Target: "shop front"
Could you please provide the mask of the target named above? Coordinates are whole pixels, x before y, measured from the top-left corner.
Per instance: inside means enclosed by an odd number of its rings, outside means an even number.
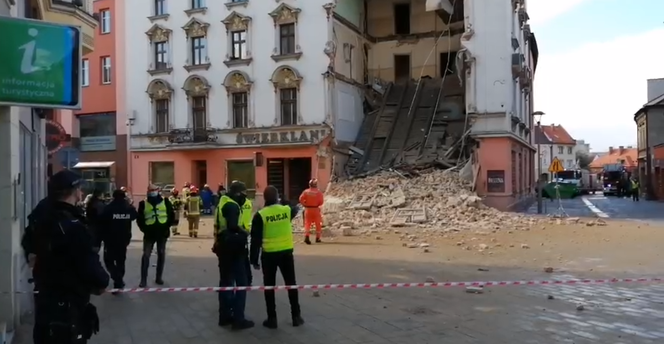
[[[84,184],[82,187],[82,191],[86,194],[92,193],[93,190],[98,190],[105,194],[111,195],[114,190],[118,187],[115,182],[116,171],[114,161],[108,162],[80,162],[73,166],[73,169],[77,171],[82,177]]]
[[[187,182],[200,187],[207,184],[215,191],[220,184],[227,185],[234,180],[241,180],[248,186],[250,196],[260,197],[264,188],[268,185],[276,186],[284,197],[295,200],[303,190],[307,188],[310,179],[317,178],[322,189],[329,181],[332,166],[328,147],[330,130],[325,126],[297,126],[299,127],[247,129],[243,131],[227,131],[216,134],[205,145],[186,144],[187,140],[179,140],[186,143],[170,143],[174,138],[165,143],[163,149],[132,149],[132,186],[135,197],[142,197],[150,183],[161,185],[175,185],[178,190]],[[132,137],[132,143],[139,143],[142,138]],[[153,142],[159,140],[151,138]]]

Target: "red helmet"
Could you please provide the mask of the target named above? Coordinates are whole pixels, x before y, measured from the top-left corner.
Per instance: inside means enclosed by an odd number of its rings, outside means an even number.
[[[172,195],[177,196],[179,193],[180,192],[176,189],[173,189],[172,191]]]
[[[318,180],[314,178],[309,181],[309,187],[311,187],[316,188],[318,185]]]

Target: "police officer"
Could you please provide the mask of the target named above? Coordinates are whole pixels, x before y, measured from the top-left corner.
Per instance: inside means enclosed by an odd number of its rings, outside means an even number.
[[[244,230],[242,222],[242,210],[240,205],[246,202],[246,186],[240,182],[233,182],[229,187],[228,193],[222,196],[217,211],[215,223],[215,241],[212,250],[217,256],[220,276],[220,286],[224,287],[243,286],[249,286],[246,266],[248,257],[247,247],[248,233]],[[246,291],[225,291],[219,293],[219,326],[232,325],[233,329],[240,330],[254,327],[254,322],[245,318]]]
[[[273,186],[268,186],[264,191],[265,206],[255,214],[252,221],[250,261],[255,270],[260,270],[262,265],[264,286],[275,286],[277,270],[280,271],[286,285],[297,285],[296,279],[293,250],[294,246],[291,220],[297,215],[297,208],[289,205],[288,200],[279,200],[278,190]],[[265,290],[264,294],[268,319],[263,322],[263,326],[273,329],[278,327],[275,296],[275,290]],[[299,303],[298,289],[289,289],[288,294],[291,310],[292,324],[296,327],[304,324]]]
[[[147,199],[139,202],[137,224],[139,228],[144,235],[143,242],[143,253],[141,263],[141,279],[139,287],[144,288],[147,286],[147,279],[148,269],[150,265],[150,257],[155,246],[157,247],[157,257],[156,278],[155,283],[158,285],[164,285],[163,274],[165,263],[165,258],[166,242],[170,235],[170,228],[175,218],[173,207],[169,200],[162,197],[157,186],[149,185]]]
[[[132,236],[132,221],[137,220],[137,213],[135,208],[126,201],[126,195],[124,191],[120,190],[115,190],[113,194],[113,200],[105,207],[101,216],[102,223],[100,235],[104,246],[104,262],[109,273],[114,283],[114,288],[120,289],[125,287],[124,279],[127,248],[130,243]]]
[[[85,211],[88,227],[93,237],[93,244],[98,252],[101,245],[101,239],[99,233],[101,229],[102,223],[100,217],[103,211],[105,204],[102,198],[102,192],[96,188],[92,193],[90,198],[86,204]]]
[[[99,261],[99,256],[93,249],[92,238],[85,224],[85,216],[76,205],[80,200],[81,194],[80,187],[82,180],[79,175],[69,170],[63,170],[53,175],[49,180],[47,200],[41,202],[39,211],[31,216],[31,223],[22,240],[24,248],[29,255],[34,255],[33,275],[36,289],[40,292],[35,296],[35,323],[33,331],[33,342],[37,344],[62,343],[86,343],[91,336],[99,330],[99,320],[95,308],[90,302],[91,294],[101,295],[109,284],[109,277]]]

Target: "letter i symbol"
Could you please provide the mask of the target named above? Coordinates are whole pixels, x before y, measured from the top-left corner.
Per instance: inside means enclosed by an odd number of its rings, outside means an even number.
[[[33,65],[33,62],[35,58],[36,45],[36,41],[34,39],[18,48],[23,50],[23,56],[21,61],[20,70],[22,74],[29,74],[41,70],[41,68]],[[38,35],[39,31],[35,28],[30,28],[28,31],[28,35],[34,38]]]

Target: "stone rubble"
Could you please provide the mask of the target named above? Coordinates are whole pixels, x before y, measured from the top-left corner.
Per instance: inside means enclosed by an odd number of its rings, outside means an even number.
[[[324,227],[339,230],[343,236],[355,235],[358,230],[365,234],[373,234],[387,230],[399,234],[398,227],[418,228],[445,233],[450,233],[469,230],[481,231],[514,230],[530,230],[533,226],[549,223],[550,219],[500,211],[482,204],[482,198],[472,191],[469,183],[459,178],[458,173],[451,173],[440,170],[432,170],[412,178],[405,178],[397,172],[386,171],[365,178],[342,181],[332,184],[326,193],[326,202],[323,208]],[[567,219],[572,223],[580,219]],[[422,247],[407,244],[406,247]],[[407,237],[405,241],[416,241]]]

